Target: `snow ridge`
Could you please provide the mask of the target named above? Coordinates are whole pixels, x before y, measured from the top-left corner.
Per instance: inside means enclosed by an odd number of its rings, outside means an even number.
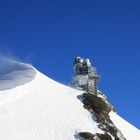
[[[0,63],[1,61],[0,66],[0,90],[4,90],[13,88],[19,85],[22,85],[33,80],[34,79],[36,75],[36,71],[35,70],[31,65],[23,63],[20,63],[14,60],[3,57],[0,57]]]
[[[94,117],[90,112],[83,108],[83,104],[77,97],[82,96],[83,92],[63,85],[47,77],[38,71],[30,65],[22,63],[10,61],[8,61],[1,64],[0,75],[0,139],[5,140],[67,140],[71,140],[80,139],[77,134],[80,132],[89,132],[93,134],[98,133],[102,134],[104,132],[98,127],[98,123],[92,118]],[[123,133],[124,131],[120,129],[126,129],[129,135],[124,132],[124,136],[129,140],[133,139],[138,140],[140,136],[139,130],[135,129],[132,133],[128,126],[132,128],[128,122],[126,128],[117,122],[115,123],[115,120],[120,120],[120,117],[111,115],[111,118],[117,127],[117,124],[119,128]],[[137,137],[132,139],[131,135]],[[121,122],[125,122],[122,119]]]

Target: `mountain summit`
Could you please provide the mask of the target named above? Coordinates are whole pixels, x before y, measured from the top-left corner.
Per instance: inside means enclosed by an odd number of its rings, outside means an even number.
[[[88,88],[83,88],[83,86],[77,89],[71,88],[61,84],[49,78],[41,73],[32,66],[31,65],[18,62],[7,59],[1,60],[0,76],[0,139],[3,140],[140,140],[140,131],[136,128],[127,122],[118,115],[113,107],[108,101],[105,95],[95,88],[93,90],[88,90]],[[91,86],[92,89],[95,86]],[[96,92],[90,92],[92,91],[98,91]],[[85,73],[86,75],[89,73]]]

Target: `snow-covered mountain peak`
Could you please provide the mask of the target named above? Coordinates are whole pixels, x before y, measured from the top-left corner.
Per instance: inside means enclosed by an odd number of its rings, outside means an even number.
[[[97,120],[97,116],[92,112],[91,112],[83,106],[83,101],[84,97],[83,95],[84,91],[71,88],[61,84],[47,77],[38,71],[30,65],[13,61],[7,61],[6,64],[3,60],[2,67],[0,71],[0,84],[1,88],[0,95],[0,139],[5,140],[68,140],[80,140],[85,139],[78,134],[83,133],[87,132],[87,134],[92,134],[92,139],[97,140],[96,134],[100,134],[102,136],[105,132],[100,126],[99,122]],[[139,130],[132,126],[112,111],[109,115],[111,120],[119,130],[123,133],[124,137],[128,140],[139,140],[140,136]],[[111,135],[112,140],[114,139]]]

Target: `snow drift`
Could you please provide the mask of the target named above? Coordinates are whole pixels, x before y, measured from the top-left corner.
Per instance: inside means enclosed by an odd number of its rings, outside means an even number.
[[[80,139],[77,134],[80,132],[90,132],[94,134],[97,133],[103,133],[103,131],[97,127],[98,125],[93,115],[84,108],[81,102],[77,97],[84,93],[78,90],[73,89],[56,82],[37,71],[36,69],[31,66],[27,64],[4,60],[1,64],[0,73],[0,135],[0,139],[5,140],[71,140]],[[139,140],[140,136],[140,131],[134,127],[127,123],[117,115],[115,113],[111,113],[111,118],[119,129],[121,129],[124,135],[127,140]]]
[[[28,64],[22,63],[20,63],[16,61],[9,58],[4,57],[0,56],[0,90],[3,90],[13,88],[19,85],[21,85],[25,84],[25,83],[33,80],[36,74],[36,72],[32,66]]]

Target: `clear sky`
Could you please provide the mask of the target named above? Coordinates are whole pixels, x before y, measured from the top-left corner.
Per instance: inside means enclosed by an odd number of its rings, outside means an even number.
[[[140,1],[136,0],[94,0],[63,0],[65,1],[43,0],[0,0],[0,50],[3,52],[9,53],[27,62],[31,62],[36,68],[45,74],[58,81],[65,84],[69,83],[71,81],[73,60],[76,56],[89,57],[95,66],[96,66],[101,78],[99,85],[100,90],[104,92],[108,96],[120,115],[140,129],[140,51]]]

